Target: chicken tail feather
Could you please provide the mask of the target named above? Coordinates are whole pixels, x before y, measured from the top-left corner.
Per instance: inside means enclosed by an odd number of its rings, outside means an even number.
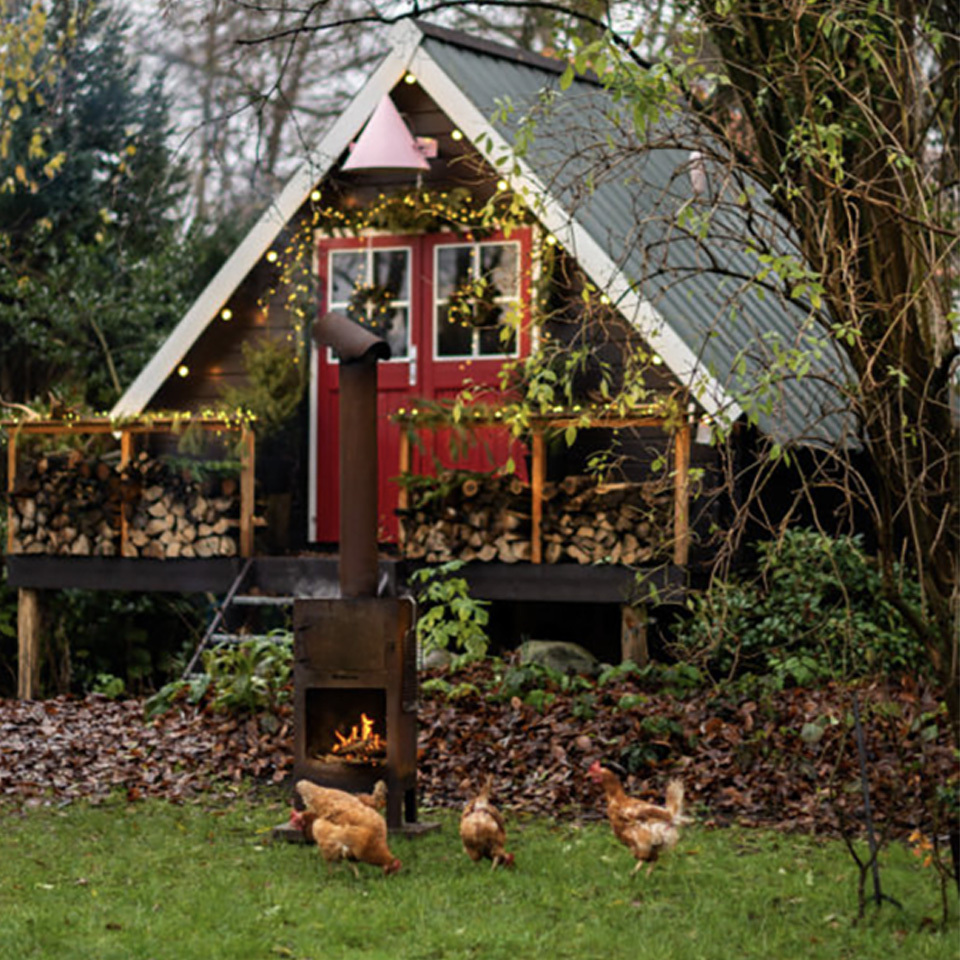
[[[666,806],[675,822],[679,821],[682,816],[684,800],[684,787],[682,781],[674,779],[669,782],[666,791]]]

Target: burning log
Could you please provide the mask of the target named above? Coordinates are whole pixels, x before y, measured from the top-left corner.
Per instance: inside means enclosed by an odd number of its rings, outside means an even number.
[[[337,761],[354,764],[368,764],[384,762],[386,755],[386,742],[374,729],[374,721],[362,712],[360,724],[353,724],[348,734],[344,734],[339,731],[334,731],[335,741],[329,753],[318,755],[317,759],[327,763]]]

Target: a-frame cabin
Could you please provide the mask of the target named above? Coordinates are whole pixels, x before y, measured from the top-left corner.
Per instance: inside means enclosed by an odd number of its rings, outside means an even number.
[[[410,506],[397,475],[433,473],[447,465],[466,471],[495,471],[511,461],[521,496],[532,496],[526,537],[534,546],[508,559],[473,548],[468,576],[478,596],[520,602],[639,604],[685,582],[696,525],[691,519],[686,479],[691,460],[709,470],[714,451],[704,443],[711,419],[745,420],[742,388],[782,345],[804,342],[803,311],[744,287],[732,293],[718,277],[756,272],[737,224],[728,219],[705,257],[703,240],[676,228],[681,212],[698,201],[693,157],[669,148],[638,155],[621,168],[596,177],[597,150],[616,133],[615,107],[597,80],[580,76],[561,94],[563,63],[410,20],[391,29],[388,51],[361,89],[110,412],[117,423],[173,410],[199,417],[222,402],[224,389],[244,383],[244,346],[268,337],[301,346],[309,372],[304,410],[282,448],[260,449],[258,476],[280,474],[276,485],[301,505],[280,547],[256,545],[253,577],[263,589],[291,590],[336,579],[319,548],[337,548],[337,432],[338,374],[336,358],[309,335],[316,316],[334,310],[375,328],[391,345],[391,359],[381,362],[379,408],[380,524],[388,591],[405,581],[396,506]],[[502,390],[501,368],[542,347],[545,336],[557,343],[645,355],[643,404],[602,418],[593,443],[548,449],[549,421],[533,425],[524,448],[504,430],[490,427],[464,460],[449,462],[442,431],[424,430],[412,445],[409,414],[455,397],[469,381],[488,403]],[[620,478],[642,487],[657,447],[667,452],[669,529],[656,547],[629,554],[602,546],[576,554],[556,531],[558,549],[545,550],[545,485],[583,474],[589,456],[608,444],[619,427],[633,464]],[[62,586],[227,590],[244,558],[26,557],[11,551],[10,581],[23,589]],[[835,439],[845,428],[841,402],[826,383],[840,367],[839,358],[819,351],[815,360],[825,376],[781,377],[774,401],[749,413],[754,427],[800,445]],[[587,426],[590,414],[564,408],[552,426]],[[595,366],[583,376],[582,395],[596,397],[603,377]],[[521,152],[514,148],[535,115],[534,136]],[[671,417],[653,416],[658,397],[668,400]],[[412,557],[423,562],[450,557],[442,549]],[[614,381],[627,375],[621,360],[615,360]]]

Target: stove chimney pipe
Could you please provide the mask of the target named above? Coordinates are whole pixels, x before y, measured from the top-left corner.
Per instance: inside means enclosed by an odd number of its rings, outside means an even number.
[[[341,314],[327,313],[320,318],[313,333],[318,343],[332,348],[339,360],[340,553],[339,576],[341,598],[376,597],[378,573],[378,487],[377,360],[390,358],[390,348],[387,342]]]

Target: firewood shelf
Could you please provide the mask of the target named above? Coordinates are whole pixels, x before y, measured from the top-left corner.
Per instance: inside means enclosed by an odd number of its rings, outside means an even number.
[[[135,437],[153,434],[175,434],[189,427],[196,427],[209,432],[240,432],[241,463],[239,477],[239,523],[237,551],[240,557],[249,557],[253,555],[255,434],[247,421],[216,417],[160,417],[117,423],[106,418],[46,420],[0,421],[0,426],[7,434],[8,491],[9,497],[7,554],[14,554],[13,496],[17,485],[18,449],[21,438],[40,435],[55,436],[113,435],[119,438],[119,471],[121,475],[132,461]],[[119,524],[119,552],[121,557],[127,556],[130,533],[127,511],[121,509]]]

